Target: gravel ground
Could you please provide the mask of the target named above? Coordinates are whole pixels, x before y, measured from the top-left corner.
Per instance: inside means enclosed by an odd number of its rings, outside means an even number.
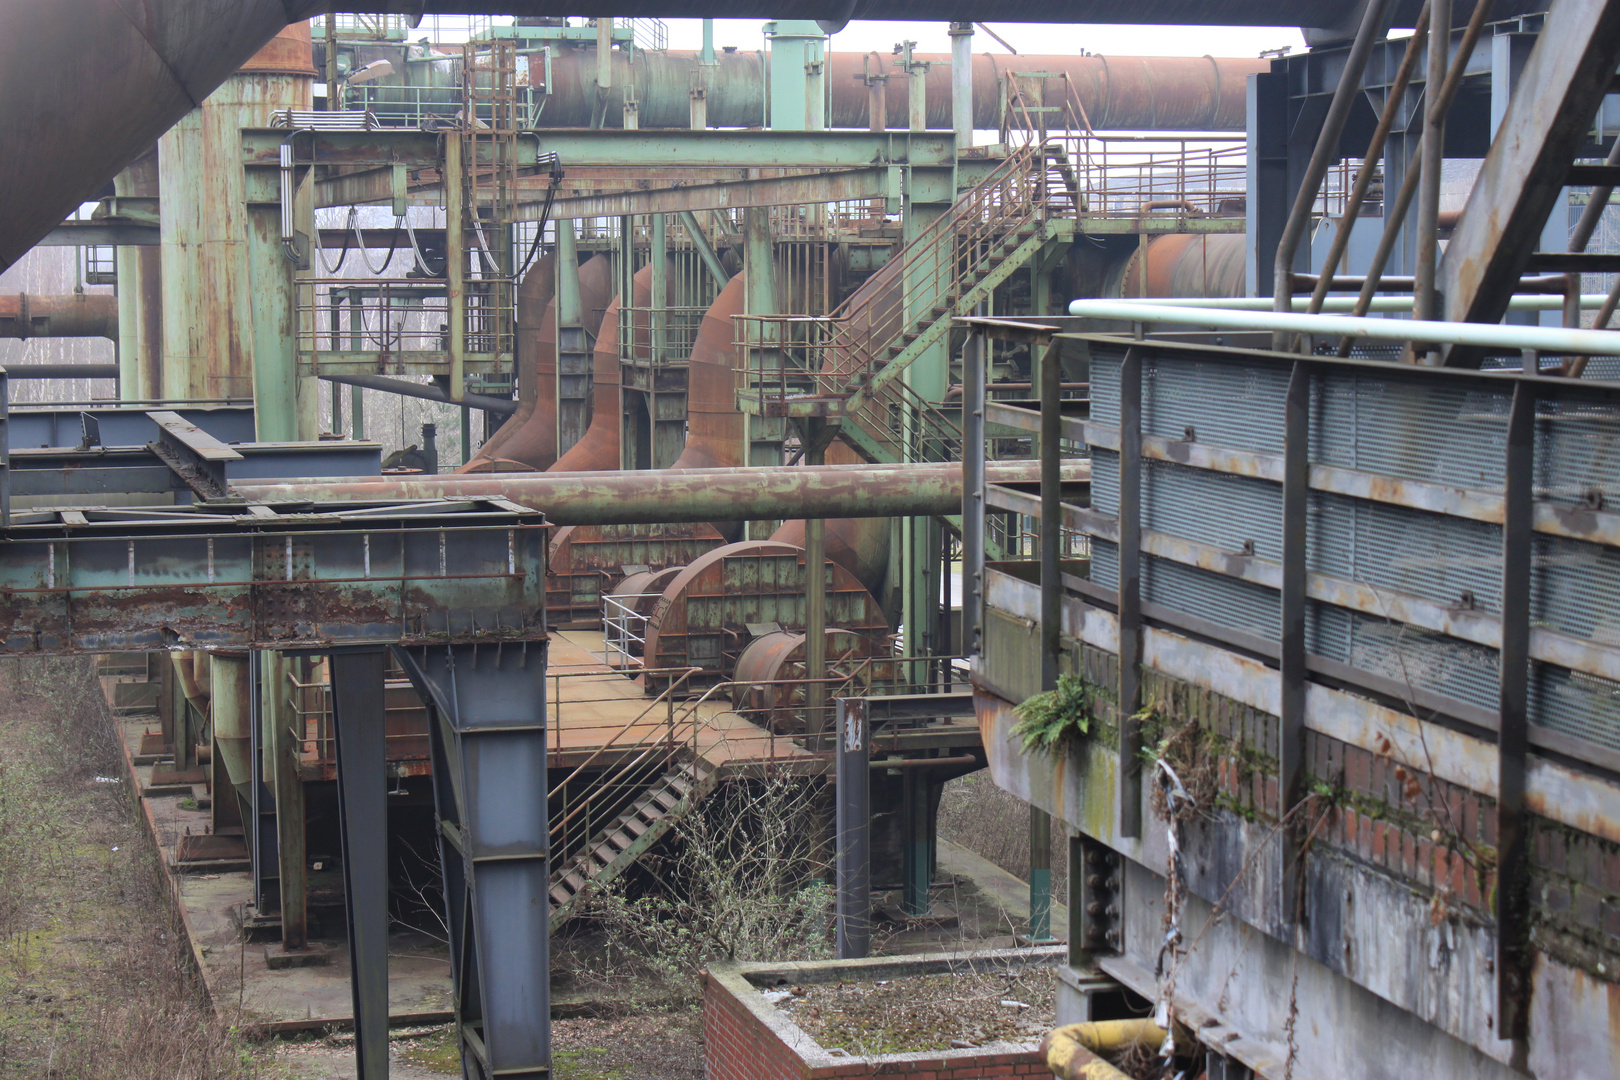
[[[695,1009],[689,1012],[659,1013],[604,1019],[555,1020],[552,1024],[554,1080],[702,1080],[701,1018]],[[461,1074],[453,1034],[448,1026],[394,1032],[390,1048],[390,1075],[393,1080],[435,1080]],[[274,1060],[289,1076],[305,1080],[348,1080],[355,1077],[352,1037],[342,1034],[331,1038],[279,1043]]]
[[[854,1056],[967,1048],[1002,1042],[1023,1043],[1037,1040],[1055,1024],[1055,968],[1034,965],[1011,971],[983,972],[968,970],[953,973],[867,982],[808,985],[762,993],[826,1049],[841,1048]]]

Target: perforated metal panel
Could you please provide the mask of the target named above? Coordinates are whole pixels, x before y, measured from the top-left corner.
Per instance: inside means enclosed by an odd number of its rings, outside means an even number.
[[[1496,494],[1501,492],[1511,386],[1404,368],[1399,375],[1342,368],[1312,375],[1310,460],[1383,477]],[[1451,611],[1500,612],[1503,540],[1499,525],[1315,490],[1308,500],[1308,562],[1313,571],[1392,598],[1414,597]],[[1284,365],[1219,363],[1194,358],[1149,356],[1143,364],[1143,433],[1225,449],[1279,455],[1283,452],[1284,397],[1289,376]],[[1500,691],[1496,649],[1397,622],[1389,610],[1363,611],[1312,600],[1306,612],[1310,651],[1396,682],[1495,711]],[[1280,561],[1281,487],[1276,482],[1147,460],[1142,475],[1144,528],[1274,562]],[[1573,384],[1542,389],[1536,425],[1536,499],[1572,511],[1620,508],[1620,407],[1594,401]],[[1620,647],[1620,549],[1538,533],[1534,543],[1531,625]],[[1143,599],[1223,626],[1277,640],[1279,607],[1276,590],[1148,554],[1143,561]],[[1620,751],[1620,683],[1538,662],[1532,671],[1531,718],[1537,723]],[[1093,418],[1099,425],[1118,425],[1120,357],[1097,352],[1092,363]],[[1103,514],[1118,513],[1119,454],[1093,447],[1092,501]],[[1118,546],[1092,542],[1092,576],[1101,586],[1118,587]]]

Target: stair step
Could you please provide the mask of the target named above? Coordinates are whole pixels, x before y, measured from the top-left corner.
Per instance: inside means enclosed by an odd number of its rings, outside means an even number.
[[[605,839],[608,844],[620,851],[628,849],[633,841],[631,837],[625,835],[625,826],[608,833]]]
[[[562,884],[558,883],[551,886],[549,895],[554,904],[558,906],[563,906],[572,900],[576,894],[572,892]]]
[[[587,879],[573,870],[567,870],[561,876],[561,884],[565,885],[572,893],[576,894],[582,890],[587,883]]]
[[[624,827],[633,837],[638,838],[645,834],[647,830],[651,827],[652,822],[645,821],[638,819],[633,819],[626,822]]]
[[[659,790],[652,795],[654,801],[666,811],[672,810],[680,801],[679,796],[670,791],[664,790]]]
[[[594,846],[591,850],[591,854],[600,861],[600,866],[598,871],[613,862],[619,852],[610,846],[607,842],[603,841]],[[597,874],[593,873],[590,877],[594,878]]]

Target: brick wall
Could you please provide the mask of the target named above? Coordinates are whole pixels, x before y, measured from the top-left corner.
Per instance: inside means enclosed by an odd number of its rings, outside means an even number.
[[[1418,763],[1374,753],[1312,731],[1305,732],[1308,778],[1330,807],[1314,841],[1420,889],[1440,893],[1444,907],[1468,909],[1476,919],[1491,919],[1497,837],[1495,799],[1430,776]],[[1612,982],[1620,962],[1620,846],[1529,813],[1534,943],[1553,957]],[[1194,719],[1215,738],[1218,807],[1251,820],[1275,821],[1280,810],[1277,781],[1278,721],[1275,716],[1148,668],[1143,673],[1143,699],[1157,703],[1177,724]],[[1065,638],[1066,666],[1112,694],[1118,690],[1117,655]],[[1115,706],[1106,704],[1096,738],[1114,742]]]
[[[905,1076],[908,1080],[975,1080],[979,1078],[1050,1077],[1043,1059],[1036,1050],[1005,1052],[965,1050],[912,1054],[894,1054],[871,1058],[833,1057],[825,1053],[738,977],[724,978],[705,972],[703,1011],[706,1080],[818,1080],[840,1078]],[[738,998],[741,992],[760,998],[753,1008]],[[789,1046],[783,1034],[786,1029],[800,1047]]]

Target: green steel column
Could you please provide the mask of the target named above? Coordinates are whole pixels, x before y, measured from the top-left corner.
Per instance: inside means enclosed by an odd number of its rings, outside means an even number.
[[[163,295],[161,285],[161,246],[119,246],[115,250],[119,320],[118,359],[120,370],[119,394],[122,400],[161,398]],[[158,151],[155,146],[114,178],[114,191],[118,196],[160,196]]]
[[[277,652],[262,652],[256,655],[261,667],[260,685],[261,707],[268,730],[276,804],[282,944],[287,951],[305,948],[308,943],[306,836],[304,785],[299,773],[303,733],[295,728],[301,719],[288,705],[288,658]]]
[[[823,130],[825,126],[825,35],[814,20],[778,20],[766,24],[766,33],[771,42],[770,71],[770,127],[774,130]]]
[[[472,411],[470,407],[462,406],[460,410],[460,431],[461,437],[460,464],[465,466],[472,456]]]
[[[298,288],[294,264],[288,258],[281,241],[280,207],[275,204],[258,204],[249,206],[248,276],[251,287],[247,308],[251,313],[252,392],[254,401],[256,438],[260,441],[294,441],[300,439],[299,380],[297,373]],[[165,393],[184,393],[181,387],[169,384],[169,365],[165,369]],[[311,384],[307,398],[313,404],[318,387]],[[166,331],[175,324],[165,318]]]
[[[748,314],[774,314],[778,313],[774,254],[768,207],[750,207],[745,211],[744,242],[745,309]],[[783,463],[782,449],[785,421],[781,419],[749,415],[747,427],[748,438],[747,463],[756,466],[777,466]],[[779,352],[762,350],[756,363],[761,363],[768,370],[773,370],[782,363]],[[767,347],[777,341],[774,326],[767,325],[759,329],[762,341]]]
[[[351,427],[350,436],[353,440],[360,441],[365,439],[364,408],[364,388],[357,386],[351,386],[350,391]]]
[[[557,384],[554,390],[557,396],[557,415],[558,457],[583,438],[592,358],[590,344],[583,326],[583,312],[579,285],[577,245],[574,219],[562,218],[555,223],[557,246],[555,292],[557,308]]]
[[[973,103],[972,50],[973,22],[952,22],[949,31],[952,49],[951,72],[953,125],[958,150],[973,146]]]
[[[714,19],[705,17],[702,21],[702,48],[700,54],[700,62],[706,64],[716,64],[716,58],[714,40]]]
[[[1029,888],[1030,914],[1028,933],[1031,943],[1050,942],[1051,867],[1050,863],[1051,817],[1046,811],[1030,806],[1030,865]]]
[[[333,381],[330,385],[330,398],[331,416],[330,431],[334,434],[341,435],[343,430],[342,419],[342,385]]]
[[[909,916],[918,917],[926,915],[930,909],[930,894],[932,870],[932,847],[930,833],[930,782],[927,770],[920,768],[902,769],[902,911]]]
[[[444,173],[446,209],[447,294],[449,345],[449,397],[458,401],[465,396],[465,348],[466,318],[465,314],[466,232],[462,158],[463,144],[461,131],[449,131],[444,138]]]
[[[248,655],[244,652],[217,652],[209,654],[197,654],[198,665],[207,664],[210,670],[210,703],[215,751],[220,757],[232,791],[214,791],[215,802],[225,799],[236,800],[240,808],[250,806],[254,770],[251,758],[251,711]],[[250,842],[255,838],[251,829],[245,829]],[[244,823],[252,815],[243,812]]]

